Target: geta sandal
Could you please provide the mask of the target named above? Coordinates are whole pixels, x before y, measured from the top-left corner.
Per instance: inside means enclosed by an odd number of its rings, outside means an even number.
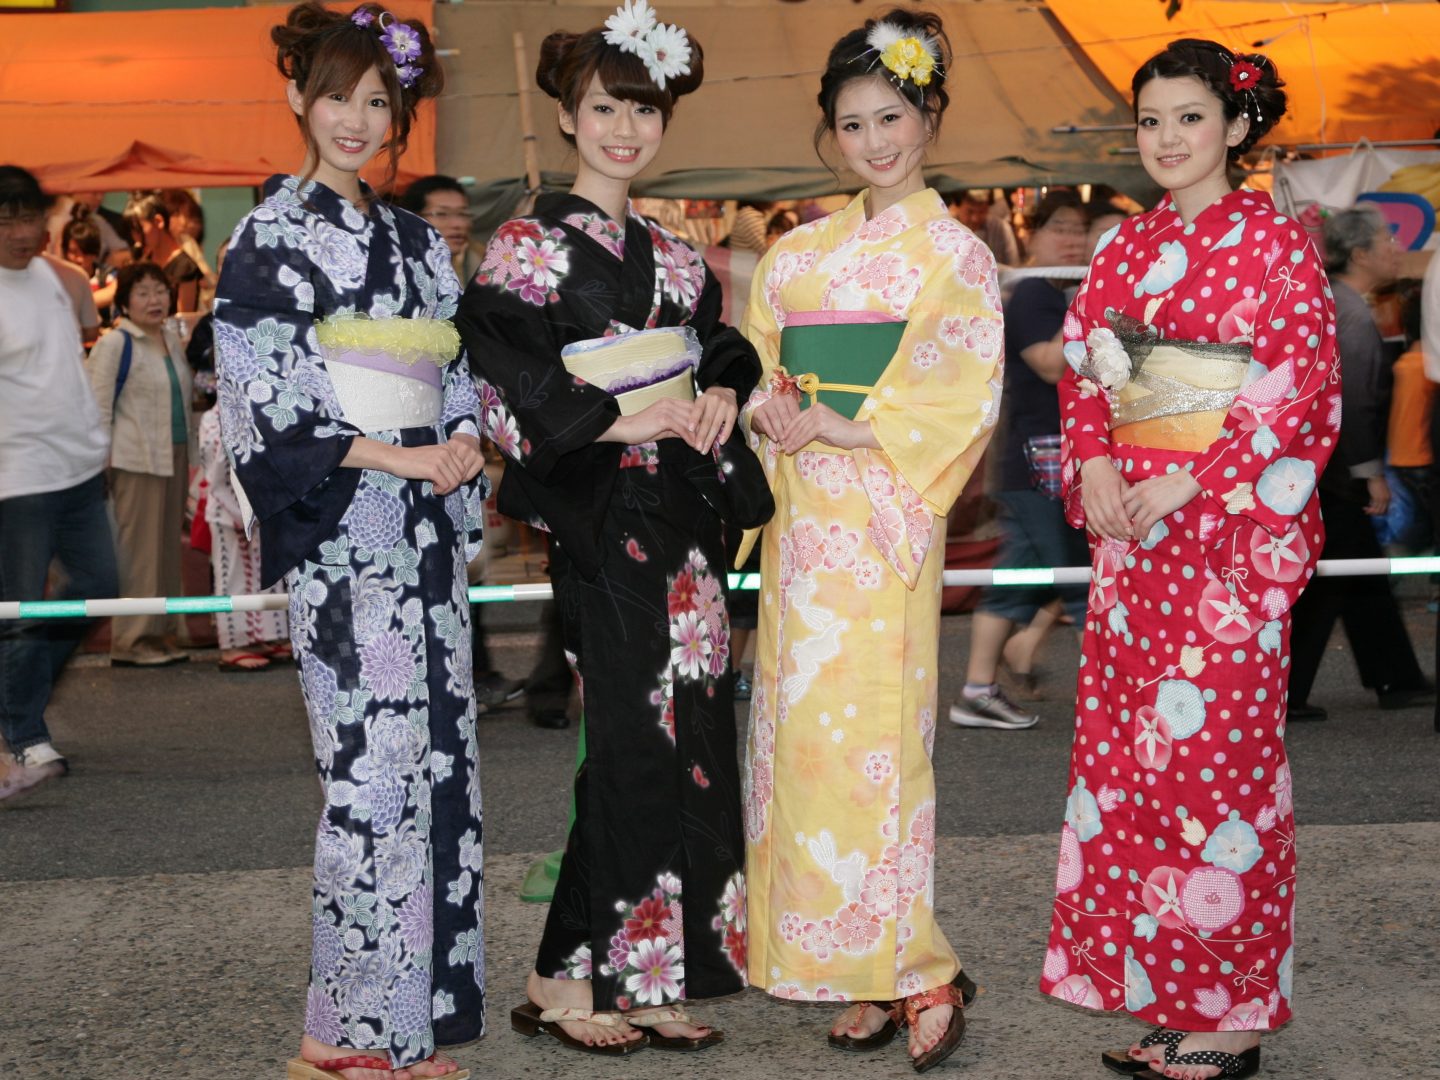
[[[886,1014],[886,1020],[881,1028],[867,1036],[857,1037],[844,1032],[838,1034],[832,1031],[827,1036],[827,1042],[833,1048],[854,1052],[868,1052],[878,1050],[892,1042],[905,1022],[903,1005],[904,998],[891,1001],[861,1001],[856,1004],[877,1008]]]
[[[904,998],[891,1001],[869,1000],[856,1003],[877,1008],[886,1014],[887,1019],[884,1025],[869,1036],[857,1037],[844,1033],[837,1034],[832,1032],[827,1035],[828,1044],[837,1049],[853,1052],[868,1052],[878,1050],[888,1045],[905,1025]],[[960,990],[963,1006],[968,1007],[975,999],[979,991],[975,983],[962,970],[953,983]]]
[[[1215,1080],[1245,1080],[1258,1072],[1260,1064],[1260,1050],[1258,1046],[1248,1049],[1237,1055],[1226,1052],[1205,1050],[1178,1053],[1178,1041],[1173,1044],[1167,1044],[1165,1052],[1165,1067],[1180,1066],[1198,1066],[1209,1065],[1222,1069]],[[1142,1080],[1168,1080],[1161,1071],[1149,1068],[1135,1075]]]
[[[290,1060],[287,1065],[287,1080],[344,1080],[339,1070],[349,1068],[359,1068],[393,1073],[397,1071],[392,1067],[389,1059],[370,1055],[352,1055],[318,1062],[311,1062],[298,1057]],[[467,1080],[471,1076],[469,1070],[460,1069],[435,1080]],[[430,1057],[423,1059],[423,1063],[433,1062],[437,1055],[433,1053]]]
[[[1132,1057],[1128,1050],[1111,1050],[1101,1052],[1101,1063],[1110,1070],[1120,1074],[1131,1075],[1142,1072],[1150,1067],[1149,1061]],[[1187,1032],[1158,1027],[1139,1040],[1138,1047],[1145,1049],[1158,1044],[1177,1045]]]
[[[966,990],[970,990],[969,999],[973,1001],[976,991],[974,983],[961,971],[952,982],[906,998],[904,1006],[906,1024],[915,1030],[921,1012],[944,1005],[952,1005],[952,1015],[946,1030],[937,1043],[919,1056],[910,1059],[915,1072],[924,1072],[948,1058],[961,1043],[966,1025],[964,1010],[966,1002]]]
[[[527,1037],[535,1037],[544,1033],[568,1047],[585,1052],[613,1056],[623,1056],[644,1048],[650,1037],[642,1034],[641,1038],[614,1044],[588,1044],[570,1035],[560,1025],[561,1021],[591,1023],[604,1027],[615,1027],[626,1021],[621,1014],[613,1012],[598,1012],[576,1009],[557,1009],[543,1010],[534,1002],[528,1001],[523,1005],[512,1008],[510,1016],[512,1029]]]
[[[711,1027],[703,1036],[663,1036],[652,1030],[656,1026],[667,1023],[683,1023],[698,1027],[709,1027],[698,1023],[688,1016],[683,1009],[673,1006],[663,1006],[623,1013],[624,1019],[632,1026],[646,1029],[646,1038],[650,1047],[657,1049],[687,1052],[699,1051],[724,1040],[724,1032]]]

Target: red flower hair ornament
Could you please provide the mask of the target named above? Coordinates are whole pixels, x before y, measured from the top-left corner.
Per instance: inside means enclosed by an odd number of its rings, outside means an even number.
[[[1259,84],[1263,76],[1263,72],[1259,67],[1247,60],[1237,58],[1231,66],[1229,74],[1229,81],[1231,86],[1236,92],[1253,91]]]

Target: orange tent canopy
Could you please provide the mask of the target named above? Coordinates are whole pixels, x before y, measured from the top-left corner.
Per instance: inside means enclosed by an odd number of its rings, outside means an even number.
[[[7,15],[0,23],[0,159],[30,169],[50,192],[198,186],[255,186],[272,174],[297,169],[305,155],[301,137],[284,97],[268,33],[287,9],[265,6],[228,9],[168,10],[97,14]],[[420,110],[401,164],[401,181],[434,172],[434,108],[428,104]],[[430,0],[387,0],[386,7],[398,16],[433,23]],[[366,175],[382,175],[383,167],[371,166]]]
[[[1166,5],[1155,0],[1045,0],[1048,6],[1113,86],[1128,98],[1133,71],[1171,40],[1184,37],[1210,38],[1237,52],[1263,52],[1276,62],[1290,99],[1288,115],[1266,141],[1287,144],[1369,140],[1429,139],[1440,124],[1440,67],[1436,58],[1440,37],[1440,5],[1433,3],[1288,3],[1221,0],[1186,0],[1174,19],[1165,18]]]

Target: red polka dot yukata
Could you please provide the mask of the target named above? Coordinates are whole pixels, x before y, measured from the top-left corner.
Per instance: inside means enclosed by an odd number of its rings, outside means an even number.
[[[1187,226],[1171,201],[1123,223],[1101,244],[1064,324],[1069,370],[1060,385],[1064,439],[1063,479],[1068,519],[1084,526],[1079,465],[1106,454],[1131,484],[1182,468],[1192,471],[1203,491],[1136,542],[1092,541],[1092,587],[1077,690],[1077,715],[1051,933],[1040,987],[1051,995],[1088,1008],[1127,1011],[1151,1023],[1186,1030],[1270,1029],[1287,1022],[1291,1012],[1295,863],[1291,777],[1284,747],[1291,607],[1314,571],[1324,537],[1315,484],[1334,447],[1341,419],[1332,296],[1317,254],[1300,225],[1278,213],[1268,195],[1242,188],[1215,202]]]

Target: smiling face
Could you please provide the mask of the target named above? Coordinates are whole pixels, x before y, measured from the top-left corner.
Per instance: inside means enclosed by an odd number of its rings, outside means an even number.
[[[845,164],[872,188],[872,206],[877,200],[889,205],[924,187],[922,167],[925,150],[931,138],[931,128],[918,109],[905,100],[887,79],[878,76],[850,80],[836,94],[834,135]]]
[[[661,111],[654,105],[619,99],[610,95],[596,74],[580,100],[573,115],[560,106],[559,123],[562,131],[574,137],[579,159],[577,187],[587,181],[629,184],[654,159],[663,139],[665,124]]]
[[[1137,101],[1137,144],[1145,169],[1155,182],[1179,197],[1182,192],[1220,190],[1216,197],[1230,190],[1226,176],[1229,149],[1242,141],[1250,126],[1243,116],[1227,122],[1222,102],[1198,79],[1190,76],[1179,78],[1153,78],[1140,89]]]
[[[317,99],[305,115],[302,95],[293,81],[287,87],[288,100],[296,114],[304,116],[306,128],[315,141],[319,160],[307,162],[307,169],[313,165],[315,179],[348,198],[358,193],[358,173],[382,148],[391,126],[392,106],[384,82],[373,65],[348,92],[337,91]]]

